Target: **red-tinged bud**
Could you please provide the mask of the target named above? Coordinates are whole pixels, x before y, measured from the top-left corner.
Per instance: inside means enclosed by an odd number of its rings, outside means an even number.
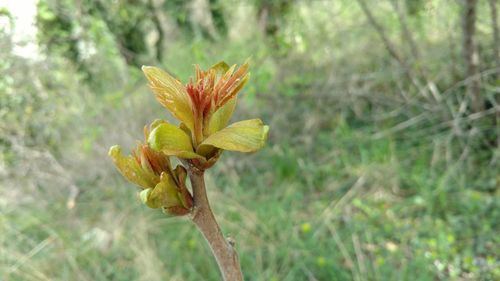
[[[234,64],[231,68],[223,61],[203,71],[195,64],[195,76],[184,86],[181,82],[159,68],[146,66],[142,68],[159,102],[164,106],[181,122],[178,126],[165,122],[154,127],[147,139],[150,146],[155,150],[170,156],[175,156],[182,160],[189,165],[201,170],[207,169],[213,165],[224,150],[244,152],[253,152],[262,148],[266,141],[269,129],[260,119],[253,119],[236,122],[232,124],[229,123],[236,106],[237,95],[249,79],[247,62],[238,68]]]
[[[236,96],[248,80],[248,64],[244,64],[235,71],[235,65],[231,68],[219,66],[222,64],[218,64],[206,71],[201,70],[198,65],[195,65],[196,76],[194,82],[192,78],[186,86],[186,91],[191,101],[194,120],[194,136],[197,144],[202,142],[206,135],[209,124],[210,118],[215,112]]]

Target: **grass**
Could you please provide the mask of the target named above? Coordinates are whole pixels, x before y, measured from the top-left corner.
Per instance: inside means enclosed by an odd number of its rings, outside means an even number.
[[[404,77],[402,69],[390,58],[373,29],[359,20],[365,17],[352,1],[342,1],[332,10],[328,1],[299,1],[293,15],[295,20],[283,28],[280,50],[270,50],[263,36],[244,19],[235,23],[247,26],[241,37],[215,42],[177,39],[170,42],[164,66],[185,81],[191,71],[191,61],[206,67],[223,58],[229,62],[240,62],[252,56],[252,77],[239,104],[236,120],[260,117],[271,127],[269,142],[263,150],[251,155],[225,153],[215,167],[208,172],[208,191],[216,215],[225,233],[235,239],[246,280],[266,281],[319,280],[500,280],[500,209],[498,165],[498,148],[485,147],[482,141],[498,132],[487,115],[474,119],[460,108],[467,104],[458,61],[460,36],[458,7],[443,1],[430,1],[427,10],[413,20],[422,58],[417,65],[424,65],[443,96],[440,102],[423,98]],[[107,149],[115,143],[130,149],[141,136],[142,126],[157,118],[170,118],[163,108],[155,103],[139,70],[126,66],[109,34],[96,47],[96,54],[85,63],[94,66],[90,82],[70,63],[55,55],[38,62],[26,62],[13,54],[10,40],[0,32],[0,43],[6,51],[0,53],[0,163],[0,280],[80,280],[84,281],[119,280],[220,280],[216,265],[203,238],[185,218],[169,218],[140,204],[136,189],[119,175],[107,156]],[[393,17],[382,16],[392,12],[386,2],[376,14],[403,56],[408,51]],[[498,95],[498,82],[485,75],[483,81],[485,100]],[[478,34],[481,50],[488,50],[490,40],[483,26]],[[70,186],[77,186],[79,191],[74,208],[67,207]],[[488,68],[488,52],[481,52],[481,61]],[[482,26],[489,18],[481,14]]]
[[[224,231],[236,240],[247,280],[493,280],[500,275],[496,253],[500,241],[496,235],[500,218],[498,198],[469,188],[452,176],[454,168],[444,166],[441,170],[431,166],[432,152],[426,144],[418,146],[389,138],[373,140],[363,127],[354,128],[341,120],[334,131],[320,131],[313,147],[271,141],[264,150],[252,156],[225,154],[218,168],[210,171],[208,181],[209,195]],[[150,210],[140,204],[133,187],[110,168],[107,179],[79,185],[82,190],[75,208],[67,210],[65,196],[41,191],[33,201],[11,208],[3,206],[0,219],[2,280],[218,280],[217,268],[203,239],[185,219],[165,219],[161,213]]]

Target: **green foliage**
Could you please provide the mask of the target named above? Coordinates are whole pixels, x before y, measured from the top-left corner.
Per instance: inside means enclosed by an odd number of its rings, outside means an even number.
[[[168,12],[171,17],[174,18],[177,25],[183,33],[189,37],[193,36],[193,28],[190,22],[189,17],[189,10],[188,6],[191,1],[177,0],[165,0],[163,5],[163,9]]]
[[[422,0],[405,0],[406,12],[410,15],[415,16],[413,15],[418,15],[419,13],[423,12],[424,9],[426,4],[426,1]]]
[[[210,12],[216,28],[220,34],[224,36],[227,35],[228,28],[227,25],[225,18],[224,11],[224,7],[221,0],[209,0]]]
[[[46,46],[49,53],[61,54],[73,62],[79,62],[80,58],[80,54],[78,48],[78,39],[76,39],[76,27],[73,19],[74,15],[71,14],[72,8],[68,3],[68,1],[58,2],[52,5],[45,1],[39,1],[37,9],[37,24],[42,32],[39,32],[39,41],[41,45]]]
[[[165,32],[163,61],[156,61],[157,34],[149,1],[38,1],[38,41],[42,53],[35,60],[17,56],[17,43],[7,29],[0,28],[0,280],[219,280],[217,268],[203,239],[186,221],[165,218],[141,205],[139,194],[120,177],[107,157],[107,148],[115,143],[131,148],[141,136],[142,126],[167,113],[154,100],[137,65],[157,65],[186,82],[195,62],[206,68],[218,61],[241,62],[251,57],[251,80],[243,91],[236,115],[230,123],[259,116],[272,128],[268,144],[260,153],[248,156],[224,152],[207,180],[208,190],[224,232],[235,239],[247,280],[500,280],[498,245],[500,213],[498,162],[498,122],[493,118],[499,90],[491,52],[492,38],[486,1],[480,3],[477,38],[482,76],[481,93],[489,107],[480,114],[470,114],[464,88],[459,6],[448,1],[404,1],[408,23],[420,51],[418,59],[413,58],[407,41],[403,39],[401,24],[388,0],[379,5],[366,1],[401,57],[406,60],[423,88],[416,87],[398,63],[393,59],[355,1],[288,1],[288,7],[277,5],[283,1],[216,1],[218,14],[211,12],[218,37],[196,32],[202,28],[193,21],[188,1],[153,1]],[[259,8],[272,2],[275,18],[266,24],[279,26],[275,35],[259,29]],[[439,95],[426,91],[426,82],[433,82]]]

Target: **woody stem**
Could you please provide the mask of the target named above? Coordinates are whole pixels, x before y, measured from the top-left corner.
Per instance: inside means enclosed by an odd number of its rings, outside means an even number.
[[[206,191],[204,179],[204,172],[192,167],[189,170],[189,175],[193,191],[194,208],[192,220],[203,235],[210,247],[219,267],[221,273],[224,281],[244,281],[242,274],[238,256],[233,246],[233,243],[229,243],[224,237],[210,207]]]

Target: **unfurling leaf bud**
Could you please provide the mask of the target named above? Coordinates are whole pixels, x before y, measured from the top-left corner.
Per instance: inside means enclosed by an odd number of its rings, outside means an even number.
[[[247,62],[237,69],[236,65],[230,66],[222,61],[207,70],[202,70],[199,66],[195,65],[195,76],[185,85],[169,74],[156,67],[144,66],[142,70],[149,81],[150,88],[155,94],[158,101],[164,106],[181,122],[178,126],[165,121],[156,124],[147,139],[148,143],[154,150],[162,152],[170,156],[175,156],[181,159],[200,170],[204,170],[213,166],[224,150],[244,152],[255,152],[263,147],[267,138],[269,127],[259,119],[246,120],[229,124],[232,115],[236,105],[237,96],[249,78]]]
[[[162,208],[170,215],[178,216],[187,214],[191,211],[193,204],[193,199],[185,184],[187,176],[185,168],[179,165],[173,170],[169,158],[164,153],[152,150],[148,144],[139,144],[133,154],[128,156],[123,155],[119,146],[112,146],[109,153],[118,169],[126,179],[134,183],[143,189],[140,193],[140,198],[143,203],[151,208]],[[149,130],[145,129],[145,139],[149,134]]]

